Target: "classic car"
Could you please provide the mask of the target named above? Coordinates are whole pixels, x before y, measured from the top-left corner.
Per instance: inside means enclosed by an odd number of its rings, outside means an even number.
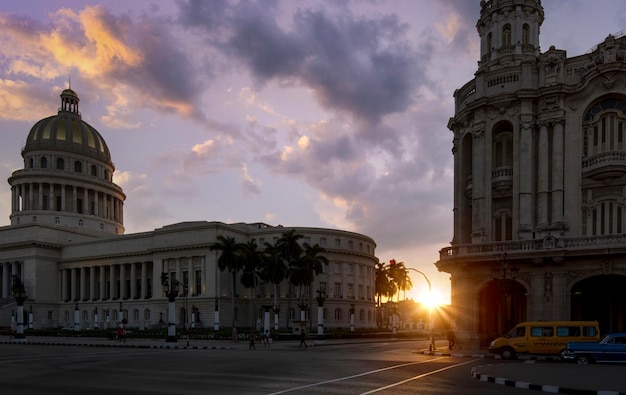
[[[562,359],[568,361],[574,361],[579,364],[587,364],[595,362],[626,363],[626,333],[613,333],[605,335],[599,342],[568,342],[566,348],[561,354]]]

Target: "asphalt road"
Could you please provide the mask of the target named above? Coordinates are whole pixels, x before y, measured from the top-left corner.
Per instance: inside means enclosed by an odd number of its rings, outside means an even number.
[[[14,395],[19,394],[227,394],[391,394],[491,394],[526,393],[527,391],[479,381],[471,377],[470,372],[473,367],[489,363],[483,359],[428,356],[414,352],[422,346],[414,342],[401,342],[334,345],[298,349],[297,343],[276,343],[268,348],[258,344],[254,352],[240,345],[232,348],[202,349],[105,348],[68,346],[0,344],[0,388],[3,393]]]

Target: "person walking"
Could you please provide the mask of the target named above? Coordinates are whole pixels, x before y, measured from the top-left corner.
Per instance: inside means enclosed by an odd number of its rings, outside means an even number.
[[[255,344],[255,338],[256,336],[255,332],[250,332],[248,337],[249,339],[249,350],[254,350],[256,349]]]
[[[447,338],[449,345],[449,350],[452,350],[456,342],[456,337],[454,333],[451,328],[448,328],[447,333]]]
[[[300,333],[300,340],[299,349],[303,344],[305,348],[305,349],[309,347],[308,346],[306,343],[306,335],[304,329],[302,329]]]

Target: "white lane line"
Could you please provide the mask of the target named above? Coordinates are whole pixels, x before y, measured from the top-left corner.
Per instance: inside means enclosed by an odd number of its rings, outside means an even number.
[[[428,372],[402,381],[382,387],[366,392],[359,394],[362,395],[366,395],[371,394],[391,388],[404,384],[408,382],[439,373],[443,371],[447,370],[468,364],[476,361],[476,359],[473,360],[453,365],[443,368]]]
[[[402,367],[427,363],[441,359],[446,357],[440,357],[424,361],[414,362],[397,365],[392,366],[384,368],[361,373],[356,375],[342,377],[340,378],[314,383],[298,387],[292,388],[277,392],[272,393],[267,395],[277,395],[312,387],[351,379],[385,371]]]

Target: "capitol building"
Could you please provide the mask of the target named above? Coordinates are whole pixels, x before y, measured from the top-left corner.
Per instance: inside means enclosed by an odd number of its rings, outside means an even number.
[[[440,251],[437,268],[451,275],[451,296],[459,339],[467,345],[484,346],[522,321],[557,320],[598,320],[602,333],[626,331],[626,37],[621,33],[609,35],[586,54],[569,57],[565,50],[552,47],[540,48],[540,29],[544,20],[544,9],[540,0],[491,0],[480,2],[481,11],[477,26],[480,50],[475,78],[454,92],[455,112],[448,125],[453,134],[454,178],[453,236],[451,244]]]
[[[305,291],[306,317],[302,321],[297,293],[286,280],[276,288],[280,330],[290,330],[302,323],[309,329],[317,327],[316,289],[326,288],[326,299],[323,309],[325,328],[348,328],[351,323],[358,328],[376,328],[375,307],[375,241],[367,236],[347,231],[319,228],[271,226],[264,223],[226,223],[201,221],[172,224],[148,232],[124,234],[124,191],[112,181],[115,169],[109,149],[101,134],[82,119],[79,109],[79,97],[72,89],[65,89],[61,95],[61,106],[57,114],[38,121],[31,129],[22,148],[23,168],[13,172],[8,180],[11,190],[10,226],[0,227],[0,327],[16,326],[17,303],[13,290],[13,280],[18,279],[24,284],[23,321],[26,328],[42,329],[55,327],[112,328],[126,321],[128,327],[143,329],[167,324],[168,299],[164,294],[160,277],[164,272],[188,286],[187,296],[176,298],[176,324],[210,329],[229,328],[233,319],[238,327],[252,328],[274,302],[274,285],[259,283],[255,289],[244,288],[237,278],[234,290],[231,273],[219,271],[217,263],[220,252],[211,249],[219,236],[232,237],[242,243],[253,240],[261,247],[267,242],[272,244],[290,229],[302,236],[301,242],[322,247],[329,263]],[[233,290],[236,304],[230,303]]]

